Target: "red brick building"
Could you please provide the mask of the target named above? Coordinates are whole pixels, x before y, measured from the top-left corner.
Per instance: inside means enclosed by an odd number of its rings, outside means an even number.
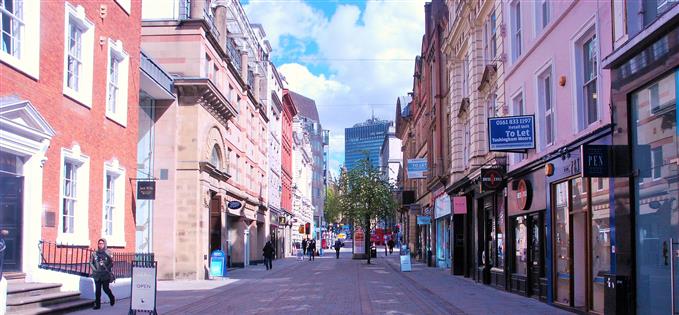
[[[138,103],[139,97],[140,26],[141,5],[139,1],[121,0],[97,1],[4,1],[2,5],[3,33],[0,56],[0,199],[6,215],[0,222],[0,228],[9,231],[5,270],[25,272],[28,280],[38,281],[53,280],[47,272],[38,270],[40,241],[94,249],[99,238],[106,238],[110,246],[120,251],[133,252],[135,244],[135,229],[133,204],[136,168]]]
[[[281,176],[282,187],[281,200],[281,208],[285,213],[286,218],[289,220],[292,216],[292,167],[293,119],[297,114],[297,110],[288,89],[283,90],[282,132],[281,169],[282,169]],[[286,240],[291,240],[291,235],[289,229],[286,229]],[[287,246],[285,250],[291,250],[291,246]],[[286,222],[289,226],[291,222]]]

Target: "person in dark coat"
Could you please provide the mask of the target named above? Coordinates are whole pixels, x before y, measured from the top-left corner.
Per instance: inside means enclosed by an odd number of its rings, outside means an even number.
[[[309,254],[309,261],[314,260],[315,260],[315,257],[316,243],[314,239],[311,239],[309,244],[307,250]]]
[[[389,250],[389,254],[392,254],[393,253],[393,249],[395,245],[395,243],[392,237],[390,240],[389,238],[388,244]]]
[[[263,254],[265,262],[266,269],[268,270],[272,269],[272,262],[274,253],[274,249],[271,243],[271,241],[267,241],[263,249]]]
[[[339,259],[340,254],[340,250],[342,246],[341,240],[337,239],[334,245],[334,248],[336,252],[336,259]]]
[[[106,240],[102,238],[98,240],[97,251],[92,252],[90,262],[92,273],[92,277],[95,282],[95,298],[94,309],[100,309],[101,301],[101,292],[102,288],[109,298],[111,307],[115,304],[115,298],[108,284],[114,280],[112,272],[113,260],[111,252],[107,248]]]
[[[303,256],[306,256],[307,252],[308,243],[306,237],[304,240],[303,238],[302,245],[302,250]]]

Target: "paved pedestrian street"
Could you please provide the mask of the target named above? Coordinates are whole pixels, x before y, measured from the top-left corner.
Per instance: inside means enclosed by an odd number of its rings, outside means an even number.
[[[529,298],[491,288],[464,278],[449,275],[449,271],[428,267],[414,262],[412,272],[400,272],[397,252],[387,257],[380,251],[377,259],[372,260],[373,264],[369,265],[363,260],[352,260],[350,248],[343,248],[340,259],[335,259],[334,252],[326,251],[324,256],[309,262],[308,257],[303,261],[291,258],[274,261],[274,270],[266,271],[263,265],[231,271],[227,279],[204,281],[159,281],[158,286],[157,308],[159,314],[382,314],[569,314],[569,313]],[[126,314],[130,301],[124,298],[113,307],[104,304],[99,311],[85,310],[75,314]]]

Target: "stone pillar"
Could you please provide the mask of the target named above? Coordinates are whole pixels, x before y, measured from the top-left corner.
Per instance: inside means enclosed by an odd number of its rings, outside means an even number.
[[[241,51],[241,76],[244,82],[245,81],[247,84],[248,72],[248,57],[247,52],[243,51]]]
[[[193,19],[203,19],[204,17],[205,1],[191,1],[190,4],[190,17]]]
[[[260,99],[260,91],[261,79],[261,75],[257,73],[255,73],[254,77],[254,81],[253,94],[255,98],[255,100],[259,101]]]
[[[218,5],[215,9],[214,13],[215,25],[216,28],[219,33],[218,41],[219,45],[222,49],[222,50],[226,51],[227,28],[227,8],[223,5]]]

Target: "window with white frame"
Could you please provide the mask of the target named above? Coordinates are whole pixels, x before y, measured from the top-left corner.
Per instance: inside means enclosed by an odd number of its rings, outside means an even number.
[[[495,117],[496,113],[496,97],[497,97],[495,93],[490,93],[487,99],[487,114],[486,118],[491,118]]]
[[[206,52],[205,56],[204,65],[204,74],[206,78],[212,79],[212,72],[211,74],[212,66],[212,62],[210,57]]]
[[[87,107],[92,107],[93,56],[94,50],[94,25],[86,17],[84,8],[80,6],[75,7],[68,3],[65,3],[65,35],[64,58],[64,72],[63,93],[78,102]]]
[[[578,62],[579,66],[579,76],[578,80],[580,100],[579,117],[579,130],[582,130],[594,123],[599,119],[598,99],[597,81],[598,77],[598,51],[597,38],[592,29],[584,39],[578,42],[581,43],[576,47],[579,58]]]
[[[109,246],[125,246],[124,209],[125,187],[124,179],[125,170],[120,166],[118,160],[114,160],[104,163],[104,186],[102,222],[102,236],[106,238]]]
[[[520,92],[512,98],[512,115],[516,116],[518,115],[522,115],[525,113],[523,93],[521,92]],[[527,158],[527,154],[525,153],[515,153],[513,154],[514,158],[514,162],[517,163]]]
[[[113,234],[113,214],[115,211],[115,193],[116,195],[114,177],[110,174],[106,174],[105,179],[105,191],[104,214],[103,226],[104,228],[104,235],[109,236]]]
[[[432,109],[433,109],[435,105],[436,89],[436,75],[435,70],[434,63],[433,60],[430,64],[430,78],[431,76],[430,82],[431,88],[430,86],[431,93],[430,97],[431,99]]]
[[[77,193],[77,165],[72,161],[64,161],[63,192],[62,201],[63,205],[62,212],[62,233],[75,233],[75,212],[78,194]]]
[[[470,162],[471,146],[471,119],[467,118],[465,118],[464,127],[464,137],[463,142],[464,140],[463,153],[463,165],[465,169],[469,166]]]
[[[233,168],[234,175],[235,181],[238,184],[240,184],[240,172],[239,174],[240,166],[240,157],[237,153],[235,156],[234,162],[235,164]]]
[[[249,187],[251,191],[254,191],[255,177],[254,167],[251,164],[250,169]]]
[[[469,54],[466,54],[463,61],[462,76],[462,96],[464,97],[468,97],[469,95],[469,66],[470,68]]]
[[[659,85],[660,84],[656,83],[649,87],[649,93],[650,103],[651,113],[655,113],[661,106],[660,101],[660,92]]]
[[[652,166],[653,168],[652,173],[652,179],[654,180],[662,178],[663,156],[663,150],[662,146],[658,146],[658,147],[652,149],[651,152]]]
[[[551,72],[551,67],[550,67],[538,76],[538,103],[542,121],[542,149],[554,143],[556,130],[555,125],[555,113],[553,93],[553,80]]]
[[[511,26],[511,30],[512,62],[514,62],[520,57],[522,52],[521,15],[520,1],[514,1],[511,5],[510,10]]]
[[[550,0],[537,0],[535,3],[535,16],[536,30],[536,34],[540,33],[549,23],[551,19],[550,4]]]
[[[493,10],[488,17],[484,27],[484,57],[486,60],[485,64],[491,61],[496,57],[497,49],[497,45],[496,41],[497,37],[497,22],[495,10]]]
[[[123,47],[122,42],[109,39],[107,75],[107,91],[106,116],[116,122],[124,126],[127,124],[128,78],[129,66],[129,58]]]
[[[0,61],[1,61],[38,80],[39,68],[39,53],[40,31],[39,26],[41,1],[8,0],[0,1]]]
[[[70,149],[62,148],[61,155],[60,197],[59,211],[60,215],[58,235],[57,242],[62,244],[81,245],[89,245],[88,225],[89,191],[89,158],[81,153],[79,145],[75,145]]]

